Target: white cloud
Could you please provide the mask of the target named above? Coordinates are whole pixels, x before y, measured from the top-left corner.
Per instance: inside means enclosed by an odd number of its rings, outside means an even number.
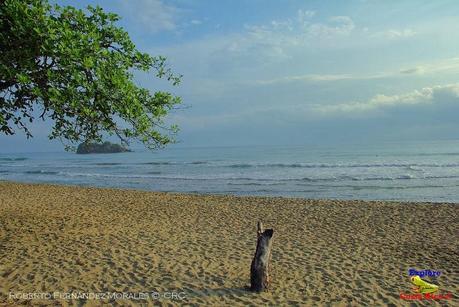
[[[341,74],[310,74],[286,76],[278,78],[265,80],[256,80],[254,83],[258,85],[267,85],[294,82],[329,82],[347,80],[369,80],[394,77],[428,75],[440,73],[454,73],[459,72],[459,58],[451,58],[447,59],[444,59],[427,63],[420,64],[413,67],[403,68],[398,71],[374,73],[372,74],[353,74],[349,73]]]
[[[177,123],[191,136],[195,133],[199,134],[199,139],[203,139],[203,135],[214,138],[218,140],[223,139],[238,142],[248,135],[247,140],[252,143],[260,139],[252,135],[262,137],[268,135],[271,139],[276,138],[295,135],[300,138],[306,135],[312,139],[320,142],[325,135],[336,136],[336,139],[349,138],[353,140],[357,137],[364,136],[378,139],[388,135],[396,139],[403,133],[405,137],[413,138],[426,133],[433,137],[452,135],[452,131],[457,130],[457,122],[454,116],[459,108],[459,83],[450,85],[432,86],[397,95],[376,95],[365,102],[347,103],[336,105],[319,105],[280,103],[260,106],[248,103],[246,108],[231,107],[225,110],[214,110],[206,114],[178,114],[171,117],[172,122]],[[253,129],[249,134],[246,129]],[[237,134],[237,138],[231,137]]]
[[[410,118],[423,107],[432,107],[423,113],[430,114],[439,110],[444,106],[453,105],[457,108],[459,107],[459,83],[446,85],[427,87],[402,94],[394,95],[378,94],[374,96],[367,101],[342,103],[338,104],[303,104],[267,105],[244,109],[234,113],[211,117],[214,122],[224,121],[233,122],[248,120],[255,118],[260,115],[270,118],[294,122],[320,121],[325,119],[336,118],[341,119],[357,117],[358,118],[365,118],[373,113],[380,114],[379,112],[393,112],[398,113],[399,108],[407,108],[398,115]]]
[[[202,24],[202,21],[201,20],[193,19],[190,23],[194,25],[198,25]]]
[[[424,72],[424,68],[420,66],[416,67],[404,69],[401,69],[400,72],[402,74],[422,74]]]
[[[274,79],[264,80],[259,80],[255,81],[255,84],[262,85],[267,85],[284,83],[295,82],[329,82],[347,80],[367,80],[383,78],[393,76],[393,74],[385,73],[381,73],[377,74],[366,75],[346,74],[310,74],[290,76],[283,77]]]
[[[338,35],[348,35],[354,30],[355,26],[354,22],[350,17],[346,16],[335,16],[330,18],[328,23],[316,23],[309,26],[307,30],[309,34],[314,37],[325,38],[332,38]]]
[[[455,73],[459,71],[459,57],[450,58],[434,61],[417,65],[414,67],[405,68],[399,71],[404,74],[428,74],[441,73],[439,72],[446,73]]]
[[[186,66],[193,66],[193,71],[209,73],[217,66],[228,75],[232,72],[239,72],[238,80],[245,77],[252,83],[265,84],[303,80],[307,82],[332,81],[355,79],[373,79],[387,77],[385,72],[381,72],[356,75],[356,72],[345,72],[321,74],[314,71],[307,71],[305,75],[301,75],[301,71],[296,70],[294,76],[278,77],[281,71],[288,74],[286,66],[280,68],[276,76],[275,66],[287,63],[291,64],[295,59],[300,63],[308,62],[312,57],[321,54],[322,50],[331,54],[342,50],[352,57],[349,51],[354,48],[359,52],[364,49],[375,45],[379,47],[383,44],[388,44],[389,40],[374,39],[372,30],[359,29],[350,16],[334,16],[319,21],[314,10],[299,10],[295,16],[281,20],[273,20],[264,24],[253,24],[245,25],[244,30],[238,33],[228,33],[224,36],[218,35],[210,35],[176,46],[170,46],[162,54],[181,54],[177,57],[186,57],[190,54],[194,54],[195,62],[184,61]],[[410,73],[415,74],[411,67],[401,69],[389,68],[393,70],[392,75],[398,76]],[[411,30],[393,31],[393,35],[411,35]],[[338,56],[330,59],[322,59],[322,62],[330,61],[342,66]],[[202,20],[194,19],[188,25],[198,24]],[[260,75],[275,80],[260,80]],[[254,75],[249,76],[248,71]],[[416,73],[423,71],[419,69]]]
[[[176,30],[177,26],[176,20],[180,10],[176,8],[176,7],[164,4],[161,0],[138,0],[133,3],[133,1],[124,0],[120,0],[124,9],[132,15],[132,19],[138,22],[144,27],[153,32]]]
[[[348,36],[353,30],[355,26],[351,18],[346,16],[335,16],[322,23],[313,23],[305,22],[303,18],[305,16],[314,16],[311,12],[307,13],[302,11],[302,19],[274,20],[267,24],[261,25],[245,25],[246,32],[232,37],[237,39],[232,41],[227,50],[231,52],[246,53],[255,54],[259,58],[264,56],[273,59],[285,59],[290,58],[289,52],[294,48],[302,48],[308,45],[313,45],[322,41],[331,42],[335,43],[334,39]]]
[[[392,29],[374,33],[373,32],[372,36],[378,38],[382,38],[392,40],[396,39],[409,38],[415,36],[417,33],[413,30],[409,28],[405,28],[407,29]]]
[[[290,18],[282,21],[274,20],[269,24],[264,25],[246,26],[250,33],[264,33],[263,38],[267,38],[267,36],[288,36],[286,40],[297,43],[299,41],[306,41],[307,39],[322,38],[332,38],[338,35],[349,35],[355,27],[353,20],[348,16],[331,16],[327,21],[312,23],[309,19],[316,13],[313,11],[306,11],[298,10],[298,17],[295,19]]]
[[[305,74],[307,75],[289,76],[275,79],[265,80],[259,80],[255,81],[255,84],[262,85],[269,85],[273,84],[293,82],[297,81],[310,82],[333,81],[345,80],[355,78],[351,75],[347,74]]]
[[[350,17],[337,16],[318,22],[316,18],[305,26],[299,23],[295,15],[291,19],[271,21],[265,24],[245,26],[242,32],[223,35],[209,35],[159,49],[151,49],[151,54],[166,54],[177,70],[185,75],[181,87],[186,95],[190,95],[192,101],[216,101],[229,94],[237,97],[242,90],[249,94],[272,92],[269,98],[279,96],[285,101],[298,102],[305,97],[312,103],[324,101],[328,103],[345,102],[342,109],[365,109],[369,106],[352,103],[353,99],[360,100],[364,97],[370,97],[385,88],[398,88],[398,82],[405,88],[411,87],[413,83],[419,81],[420,87],[437,82],[446,83],[455,81],[450,75],[440,80],[436,75],[440,72],[459,71],[459,58],[429,63],[415,62],[416,58],[404,59],[382,59],[382,51],[379,40],[370,39],[371,31],[366,32],[355,30],[356,26]],[[312,26],[317,27],[321,25],[322,29],[326,29],[324,38],[333,36],[337,39],[322,40],[308,34]],[[253,104],[269,104],[264,98],[254,98]],[[365,90],[358,89],[360,80],[374,80],[365,83]],[[393,43],[387,43],[390,49]],[[193,61],[188,59],[193,54]],[[341,96],[338,91],[344,91]]]
[[[303,10],[299,9],[297,13],[297,19],[300,24],[304,24],[310,21],[308,20],[311,19],[314,15],[315,17],[316,12],[311,10]]]
[[[398,95],[388,95],[380,94],[376,95],[366,102],[353,102],[334,105],[315,105],[311,110],[319,114],[326,115],[340,114],[352,112],[353,113],[364,112],[381,109],[392,107],[414,105],[449,103],[449,99],[445,98],[452,98],[457,102],[459,102],[459,84],[452,84],[448,85],[427,87],[407,93]]]

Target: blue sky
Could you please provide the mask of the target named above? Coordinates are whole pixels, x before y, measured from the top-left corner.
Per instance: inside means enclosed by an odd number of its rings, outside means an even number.
[[[120,24],[128,31],[139,49],[155,55],[165,55],[174,71],[184,75],[181,85],[171,89],[151,75],[138,74],[136,78],[140,84],[152,90],[159,89],[171,90],[182,97],[185,104],[192,107],[172,113],[168,119],[180,126],[179,146],[190,146],[286,144],[313,144],[349,142],[373,142],[416,140],[457,139],[459,106],[459,6],[456,1],[377,1],[367,0],[345,1],[241,0],[237,1],[161,0],[131,0],[93,1],[55,1],[63,5],[69,4],[84,7],[89,4],[98,5],[121,16]],[[33,126],[34,140],[28,140],[21,134],[11,137],[0,136],[0,146],[20,151],[62,150],[60,143],[46,141],[50,123],[38,123]]]

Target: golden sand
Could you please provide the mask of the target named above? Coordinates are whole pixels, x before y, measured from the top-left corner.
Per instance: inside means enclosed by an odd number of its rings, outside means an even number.
[[[442,272],[436,280],[441,293],[453,293],[453,299],[442,303],[457,304],[459,279],[458,204],[448,204],[315,200],[257,197],[209,196],[146,192],[141,191],[24,184],[0,182],[0,305],[76,305],[98,306],[106,302],[122,306],[139,304],[236,306],[255,305],[320,305],[329,303],[340,305],[401,305],[410,303],[400,299],[400,293],[411,293],[408,268],[437,270]],[[259,219],[274,231],[271,271],[271,291],[259,294],[248,292],[245,287],[249,284],[249,270],[256,243],[256,223]],[[85,298],[89,294],[101,293],[103,299]],[[43,295],[43,293],[54,296],[28,299],[27,295]],[[81,297],[64,297],[72,293]]]

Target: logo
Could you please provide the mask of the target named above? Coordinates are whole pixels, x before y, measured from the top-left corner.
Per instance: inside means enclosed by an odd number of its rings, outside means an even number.
[[[436,278],[441,275],[441,271],[436,271],[428,270],[418,271],[414,269],[409,269],[408,274],[410,277],[410,282],[413,284],[412,293],[400,293],[400,299],[407,300],[444,300],[452,299],[452,293],[439,293],[439,286],[433,283],[428,282],[422,279],[421,277],[427,276]]]
[[[436,285],[427,282],[421,279],[420,276],[415,275],[411,277],[411,283],[415,286],[412,290],[414,291],[412,292],[424,294],[437,292],[439,287]]]
[[[425,276],[433,277],[437,277],[441,275],[441,273],[440,271],[426,270],[417,271],[416,269],[409,269],[409,276],[418,276],[422,278]]]

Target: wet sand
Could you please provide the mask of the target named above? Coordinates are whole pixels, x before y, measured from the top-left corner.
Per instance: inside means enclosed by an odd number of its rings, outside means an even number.
[[[453,298],[436,304],[454,304],[458,302],[459,270],[459,204],[446,204],[290,199],[286,198],[209,196],[35,184],[0,182],[0,305],[99,306],[105,302],[121,306],[138,304],[238,306],[255,305],[366,305],[408,305],[412,302],[400,299],[400,293],[411,293],[408,269],[441,271],[440,277],[424,279],[440,286],[440,293],[452,293]],[[274,230],[271,270],[271,288],[269,292],[255,294],[248,291],[250,265],[256,242],[256,224],[258,220]]]

